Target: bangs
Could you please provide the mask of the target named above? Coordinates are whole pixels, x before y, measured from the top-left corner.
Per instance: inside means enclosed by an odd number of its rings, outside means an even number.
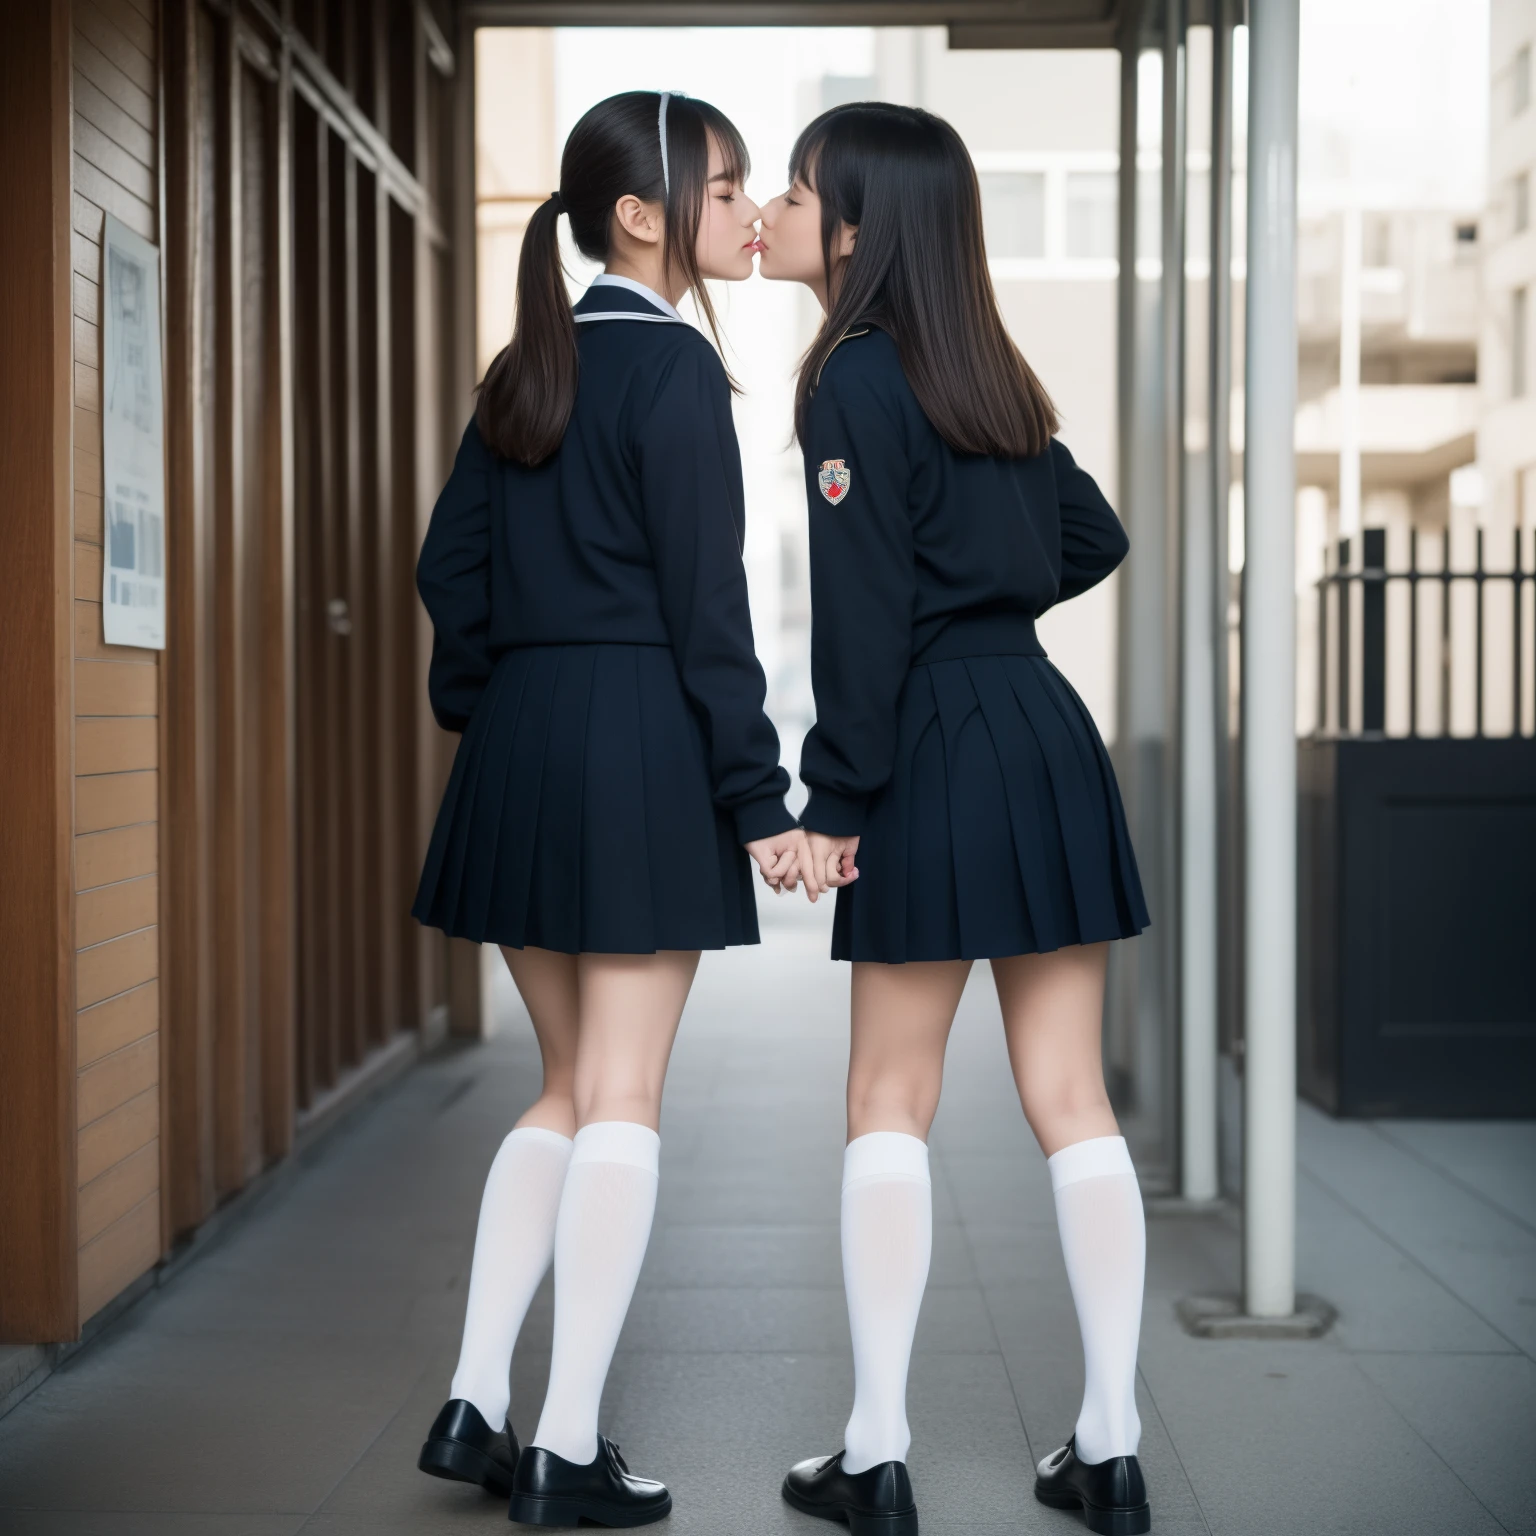
[[[813,122],[802,131],[792,149],[788,168],[791,182],[799,180],[801,184],[812,191],[816,191],[815,172],[832,125],[824,118]]]
[[[702,101],[694,101],[708,135],[719,145],[726,172],[734,183],[744,184],[750,173],[751,164],[749,151],[741,133],[734,123],[715,107]]]

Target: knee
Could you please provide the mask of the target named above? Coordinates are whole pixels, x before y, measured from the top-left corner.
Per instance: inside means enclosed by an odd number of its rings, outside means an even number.
[[[664,1077],[646,1073],[600,1072],[588,1077],[578,1074],[573,1096],[573,1113],[576,1124],[583,1125],[599,1121],[627,1121],[655,1126],[659,1119]]]
[[[898,1131],[926,1140],[937,1108],[940,1085],[936,1077],[929,1072],[886,1068],[850,1072],[847,1093],[848,1130],[850,1138],[882,1130]]]
[[[1038,1074],[1020,1085],[1020,1096],[1025,1115],[1032,1127],[1082,1122],[1095,1122],[1114,1118],[1101,1072],[1085,1073]]]
[[[544,1092],[517,1122],[517,1128],[540,1128],[573,1138],[577,1127],[577,1115],[574,1097],[568,1084],[562,1089],[552,1089],[547,1083]]]

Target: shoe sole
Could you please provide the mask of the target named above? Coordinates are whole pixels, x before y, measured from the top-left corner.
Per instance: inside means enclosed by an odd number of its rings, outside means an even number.
[[[1050,1507],[1067,1510],[1080,1509],[1087,1529],[1097,1536],[1143,1536],[1151,1530],[1150,1504],[1146,1504],[1130,1509],[1107,1509],[1088,1504],[1075,1493],[1049,1493],[1036,1486],[1035,1495],[1038,1501]]]
[[[811,1516],[849,1525],[851,1536],[918,1536],[919,1527],[916,1506],[904,1511],[877,1514],[859,1511],[843,1505],[825,1505],[812,1503],[796,1493],[787,1480],[781,1490],[784,1500],[798,1510]]]
[[[511,1492],[511,1476],[491,1458],[461,1442],[445,1439],[436,1439],[425,1442],[418,1460],[418,1469],[430,1475],[480,1486],[490,1492],[505,1496]]]
[[[612,1528],[628,1528],[654,1523],[670,1513],[672,1506],[670,1495],[660,1504],[638,1511],[583,1499],[551,1498],[513,1493],[510,1498],[508,1519],[514,1522],[543,1527],[574,1527],[585,1521]]]

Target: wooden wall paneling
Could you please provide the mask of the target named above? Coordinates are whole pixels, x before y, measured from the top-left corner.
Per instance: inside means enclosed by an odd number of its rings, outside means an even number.
[[[366,166],[355,163],[355,321],[354,332],[358,454],[353,502],[357,514],[351,528],[353,631],[348,640],[355,752],[351,800],[355,814],[357,900],[353,912],[360,1047],[365,1052],[382,1043],[381,934],[384,921],[381,856],[383,755],[380,749],[379,676],[383,628],[377,575],[380,528],[379,419],[379,181]]]
[[[248,1040],[251,1029],[247,894],[249,877],[246,816],[250,785],[246,712],[248,611],[252,575],[246,562],[243,403],[244,376],[241,271],[242,166],[240,152],[239,62],[234,23],[226,17],[217,18],[215,133],[217,242],[214,358],[219,400],[214,416],[218,469],[213,488],[212,523],[215,552],[214,610],[216,702],[214,836],[215,915],[214,1126],[216,1187],[221,1196],[239,1190],[249,1173],[247,1132]]]
[[[320,0],[323,16],[325,63],[344,90],[347,74],[345,12],[346,0]]]
[[[287,1070],[287,1036],[292,1024],[285,953],[269,954],[268,939],[291,902],[284,848],[286,832],[283,636],[288,620],[282,608],[282,426],[279,384],[276,197],[277,109],[275,63],[260,36],[241,25],[236,28],[240,238],[237,248],[240,334],[241,536],[247,598],[244,612],[242,722],[249,772],[243,818],[247,1000],[245,1150],[248,1172],[260,1168],[268,1158],[267,1109],[274,1098],[283,1121],[291,1112],[291,1077]]]
[[[22,7],[9,17],[0,66],[0,189],[7,215],[0,222],[0,255],[7,278],[0,290],[0,332],[6,337],[6,367],[0,371],[0,472],[8,491],[0,503],[0,533],[6,550],[8,597],[0,609],[0,710],[6,722],[6,750],[0,753],[0,869],[0,967],[6,978],[9,1024],[0,1034],[0,1076],[6,1084],[0,1119],[0,1340],[40,1343],[75,1337],[78,1327],[72,842],[72,603],[70,578],[72,533],[71,222],[71,22],[67,0]]]
[[[332,250],[336,259],[336,336],[341,365],[334,374],[342,451],[337,455],[338,593],[349,617],[337,637],[338,706],[333,725],[339,737],[339,815],[341,826],[341,892],[339,916],[342,943],[340,1012],[343,1060],[348,1067],[358,1065],[365,1054],[363,910],[366,904],[363,853],[367,832],[360,790],[366,756],[363,717],[366,653],[351,614],[359,602],[365,562],[361,533],[362,383],[359,353],[359,308],[358,161],[350,146],[338,139],[343,237]]]
[[[165,1081],[162,1153],[166,1176],[167,1236],[178,1237],[204,1220],[216,1206],[213,1134],[212,774],[213,756],[211,486],[216,466],[211,416],[218,403],[212,357],[216,290],[215,23],[195,0],[175,0],[165,11],[165,216],[168,557],[167,649],[162,670],[164,740],[161,815],[164,837]]]
[[[398,640],[410,614],[399,606],[395,576],[397,561],[396,493],[390,444],[393,424],[393,299],[391,275],[394,206],[381,181],[376,183],[375,218],[376,265],[371,326],[376,336],[374,413],[376,422],[373,475],[375,486],[373,560],[367,581],[374,597],[376,652],[369,684],[375,712],[372,752],[377,780],[378,803],[375,814],[377,857],[376,901],[372,921],[377,1039],[388,1042],[401,1027],[399,946],[394,935],[399,912],[411,902],[399,876],[401,800],[398,793],[399,761],[396,709]]]
[[[293,389],[295,732],[297,842],[295,883],[298,914],[298,1026],[296,1080],[298,1108],[306,1108],[326,1078],[323,1035],[326,1003],[323,964],[324,880],[318,851],[325,831],[322,739],[323,669],[326,643],[321,541],[326,479],[320,441],[323,398],[321,355],[324,328],[321,321],[324,124],[309,98],[295,91],[292,103],[293,145],[292,161]]]
[[[389,13],[389,40],[390,59],[389,116],[386,131],[392,148],[405,167],[414,169],[420,164],[417,154],[416,120],[421,84],[419,64],[421,54],[419,22],[415,0],[386,0],[386,8]]]
[[[291,60],[284,50],[269,96],[272,115],[268,145],[271,197],[267,420],[268,494],[263,520],[262,581],[263,676],[260,731],[264,758],[262,781],[262,909],[261,962],[264,979],[262,1033],[263,1156],[269,1161],[286,1154],[292,1147],[296,1106],[295,1064],[298,1010],[295,725],[295,591],[292,285],[292,119]]]
[[[345,619],[345,609],[333,611],[332,604],[341,599],[342,576],[337,519],[345,495],[344,386],[345,349],[337,343],[338,328],[344,333],[344,286],[338,279],[338,267],[345,259],[344,191],[346,146],[328,122],[321,134],[319,318],[321,344],[319,437],[324,489],[315,511],[320,548],[318,596],[322,621],[318,661],[319,708],[314,722],[322,796],[318,839],[307,850],[317,860],[320,904],[312,934],[319,941],[324,993],[319,1025],[323,1032],[324,1058],[321,1087],[334,1086],[344,1062],[342,1018],[345,1002],[343,902],[346,898],[343,849],[343,767],[338,723],[342,696],[340,638],[335,621]]]
[[[415,589],[414,570],[419,544],[419,494],[416,463],[416,425],[418,417],[416,300],[417,296],[416,228],[410,213],[391,199],[389,203],[390,398],[389,471],[393,512],[392,567],[387,584],[396,638],[391,667],[396,733],[389,746],[397,765],[398,826],[395,887],[398,895],[389,930],[396,955],[405,1027],[423,1028],[429,1007],[422,961],[427,932],[410,915],[422,852],[424,794],[420,778],[422,739],[436,728],[424,724],[418,673],[421,665],[422,610]]]

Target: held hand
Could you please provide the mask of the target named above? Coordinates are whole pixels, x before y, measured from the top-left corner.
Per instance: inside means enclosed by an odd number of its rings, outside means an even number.
[[[807,861],[806,837],[802,830],[797,827],[768,838],[756,840],[745,845],[747,851],[757,864],[764,882],[778,894],[784,889],[795,890]]]
[[[848,885],[858,878],[859,872],[854,861],[860,840],[858,836],[837,838],[810,831],[808,835],[808,857],[801,865],[801,875],[805,882],[809,899],[814,903],[822,891]]]

